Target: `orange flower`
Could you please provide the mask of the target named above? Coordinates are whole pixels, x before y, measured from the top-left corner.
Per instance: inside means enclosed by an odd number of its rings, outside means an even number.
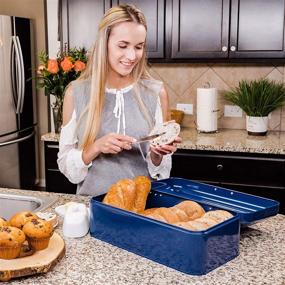
[[[47,69],[50,73],[54,74],[58,73],[59,69],[58,65],[57,60],[51,59],[49,60],[48,61],[48,65]]]
[[[84,70],[86,66],[87,65],[83,62],[79,60],[77,60],[74,64],[74,69],[76,72],[80,72]]]
[[[64,57],[64,60],[60,63],[62,64],[60,64],[64,72],[68,72],[69,71],[73,68],[73,64],[71,60],[70,61],[70,57]]]

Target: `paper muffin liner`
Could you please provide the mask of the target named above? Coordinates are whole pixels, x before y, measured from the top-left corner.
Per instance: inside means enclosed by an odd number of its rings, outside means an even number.
[[[27,237],[27,239],[29,243],[33,250],[34,249],[36,251],[46,249],[48,247],[49,243],[51,237],[39,238],[33,238]]]
[[[0,259],[13,259],[17,258],[20,254],[21,250],[21,245],[19,244],[20,245],[8,246],[0,246]]]

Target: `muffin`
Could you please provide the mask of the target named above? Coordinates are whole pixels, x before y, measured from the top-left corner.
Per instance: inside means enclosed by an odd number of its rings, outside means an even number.
[[[23,231],[17,228],[9,226],[4,226],[0,227],[0,259],[12,259],[17,258],[20,254],[22,245],[24,242],[26,237]]]
[[[24,211],[16,214],[10,219],[9,224],[14,227],[16,227],[20,229],[22,229],[25,224],[33,219],[38,218],[34,213],[28,211]]]
[[[3,218],[0,217],[0,227],[4,226],[8,226],[8,222]]]
[[[53,233],[53,227],[51,223],[38,218],[39,219],[33,219],[25,224],[23,228],[23,232],[24,232],[31,247],[35,250],[42,250],[48,247],[49,241]]]

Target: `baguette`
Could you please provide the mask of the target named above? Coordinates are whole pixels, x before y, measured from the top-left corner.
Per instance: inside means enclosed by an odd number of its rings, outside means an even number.
[[[146,203],[147,197],[151,189],[151,182],[149,178],[144,176],[139,176],[133,179],[121,179],[116,183],[110,186],[108,192],[103,199],[103,203],[107,204],[123,209],[134,212],[140,212],[144,211]]]
[[[111,205],[115,207],[131,211],[133,208],[135,197],[135,183],[133,180],[129,179],[121,179],[115,184],[111,185],[108,192],[104,198],[103,203]]]
[[[138,213],[144,211],[145,209],[147,197],[151,189],[151,182],[149,178],[144,176],[138,176],[133,179],[135,183],[135,187],[136,195],[134,202],[133,211]]]

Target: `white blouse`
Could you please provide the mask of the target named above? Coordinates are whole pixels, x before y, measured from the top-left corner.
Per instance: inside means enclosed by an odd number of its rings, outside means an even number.
[[[84,180],[87,175],[89,167],[92,165],[92,162],[88,165],[85,164],[82,158],[82,150],[78,149],[78,139],[76,135],[76,128],[77,124],[76,117],[76,113],[74,109],[70,121],[66,125],[62,127],[60,136],[58,158],[57,162],[60,170],[72,183],[77,184]],[[150,150],[145,159],[147,163],[149,173],[152,178],[157,179],[162,179],[169,178],[172,164],[171,154],[164,155],[161,162],[160,166],[155,166],[152,162],[150,156]],[[158,97],[155,115],[155,128],[163,123],[163,119],[161,105],[159,95]],[[119,90],[113,89],[107,89],[107,92],[115,94],[117,97],[121,96],[120,94],[128,92],[132,88],[130,86]],[[114,108],[114,114],[118,120],[118,126],[119,126],[121,119],[115,115],[115,110],[122,107],[117,105]],[[120,99],[115,101],[120,102]]]

